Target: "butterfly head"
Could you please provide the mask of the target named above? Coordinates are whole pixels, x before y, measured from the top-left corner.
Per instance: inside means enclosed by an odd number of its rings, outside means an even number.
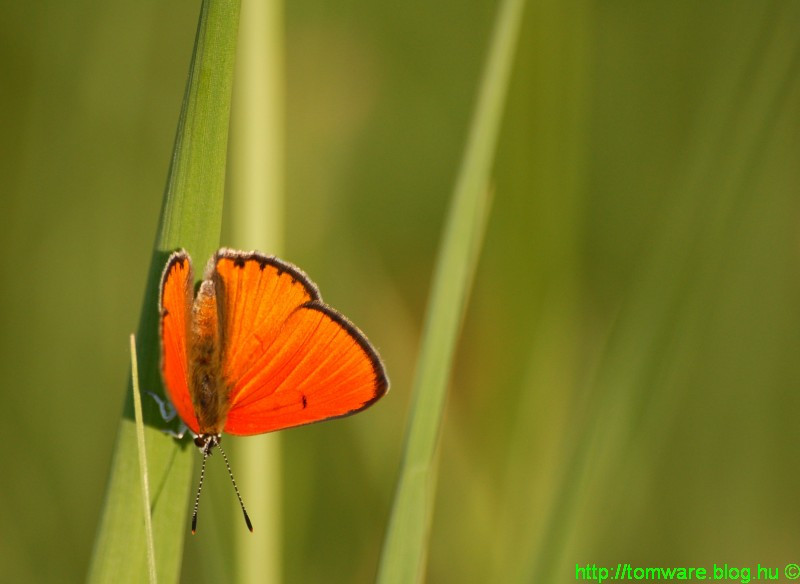
[[[210,456],[212,454],[213,448],[219,446],[221,441],[221,434],[207,434],[200,434],[195,437],[194,442],[202,454],[206,457]]]

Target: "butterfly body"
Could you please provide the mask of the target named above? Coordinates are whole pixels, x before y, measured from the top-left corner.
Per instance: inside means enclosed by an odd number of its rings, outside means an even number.
[[[192,307],[191,336],[189,340],[189,367],[191,374],[189,381],[189,389],[197,418],[199,433],[218,435],[222,432],[229,405],[228,397],[230,389],[222,376],[221,351],[216,295],[213,282],[205,281],[201,285]]]

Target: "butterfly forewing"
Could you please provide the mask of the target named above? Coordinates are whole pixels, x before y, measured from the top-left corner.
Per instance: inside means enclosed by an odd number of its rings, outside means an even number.
[[[364,336],[342,316],[321,302],[316,286],[297,268],[280,260],[259,254],[220,250],[215,258],[214,278],[218,297],[223,351],[223,373],[229,388],[230,407],[225,428],[226,433],[243,435],[256,434],[354,413],[368,406],[385,393],[388,384],[379,358]]]
[[[159,301],[162,355],[161,353],[161,368],[166,390],[177,412],[186,425],[194,431],[198,433],[198,425],[188,386],[189,372],[187,339],[190,339],[193,273],[190,260],[187,253],[182,250],[171,254],[162,276]]]
[[[261,358],[268,346],[278,335],[278,331],[294,309],[319,295],[314,286],[304,286],[304,275],[289,271],[290,266],[277,259],[256,253],[248,253],[222,249],[215,256],[207,269],[206,278],[214,279],[219,313],[223,364],[223,375],[232,390],[229,397],[232,401],[246,385],[248,380],[258,373]]]

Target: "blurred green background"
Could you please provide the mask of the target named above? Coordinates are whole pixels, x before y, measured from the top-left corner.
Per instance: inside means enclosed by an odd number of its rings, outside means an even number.
[[[429,582],[572,582],[576,564],[693,565],[779,565],[800,560],[800,471],[797,460],[800,371],[800,4],[792,2],[529,1],[496,164],[493,210],[455,365],[441,450],[441,469],[428,563]],[[86,574],[128,375],[128,335],[136,326],[199,10],[198,2],[3,2],[0,21],[0,204],[2,255],[0,346],[4,478],[0,483],[0,561],[4,581],[81,581]],[[319,285],[326,300],[356,321],[380,350],[393,383],[390,395],[362,416],[284,432],[283,560],[286,582],[370,582],[374,577],[398,470],[416,352],[433,264],[497,5],[487,0],[389,3],[302,0],[286,3],[287,147],[286,259],[303,267]],[[244,529],[222,465],[211,464],[202,510],[203,532],[186,541],[183,582],[223,582],[232,569],[231,529]]]

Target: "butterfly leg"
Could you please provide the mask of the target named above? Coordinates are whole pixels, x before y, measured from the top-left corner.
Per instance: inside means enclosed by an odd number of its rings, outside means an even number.
[[[163,400],[156,394],[149,391],[147,392],[157,404],[162,418],[165,422],[169,422],[174,419],[177,413],[172,403],[167,400]]]
[[[166,422],[170,422],[176,417],[177,413],[173,405],[167,400],[162,400],[157,394],[147,391],[157,404],[162,418]],[[168,428],[162,429],[163,432],[179,440],[182,439],[186,432],[190,430],[188,428],[182,421],[176,431]],[[194,436],[193,432],[190,433]]]

